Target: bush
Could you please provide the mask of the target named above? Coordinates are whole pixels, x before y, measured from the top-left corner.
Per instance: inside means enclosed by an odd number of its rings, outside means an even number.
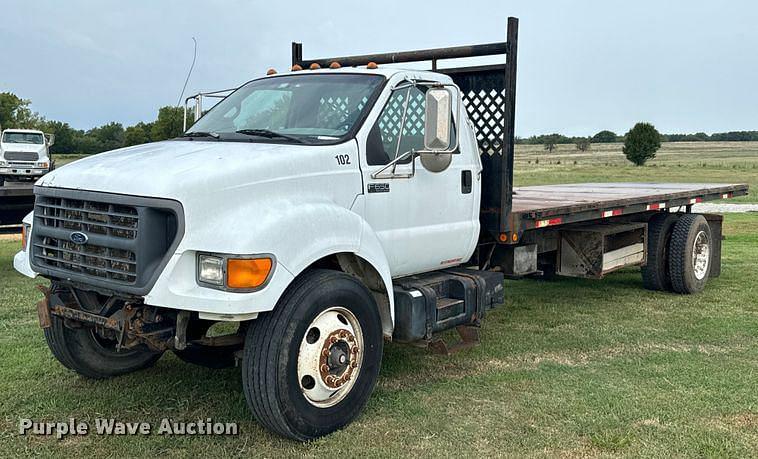
[[[636,124],[625,136],[623,151],[626,157],[633,163],[638,166],[644,165],[647,160],[654,158],[657,151],[661,145],[661,135],[652,124],[642,122]]]
[[[617,141],[617,135],[613,132],[608,130],[604,130],[599,132],[592,137],[592,141],[595,143],[612,143]]]
[[[576,146],[577,150],[584,152],[588,151],[590,149],[591,143],[589,138],[581,138],[576,141]]]

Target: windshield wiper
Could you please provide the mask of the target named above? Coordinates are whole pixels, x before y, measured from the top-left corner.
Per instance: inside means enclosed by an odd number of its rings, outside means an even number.
[[[242,129],[234,132],[241,134],[253,136],[257,136],[267,138],[281,138],[290,140],[299,143],[307,143],[306,141],[300,138],[270,130],[266,129]]]
[[[195,132],[188,132],[182,135],[182,137],[210,137],[215,139],[219,139],[220,135],[219,134],[214,132],[209,132],[197,131]]]

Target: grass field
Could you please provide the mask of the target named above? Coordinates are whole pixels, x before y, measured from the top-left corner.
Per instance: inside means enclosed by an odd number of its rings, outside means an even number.
[[[642,167],[636,167],[626,159],[621,150],[623,144],[593,144],[590,151],[580,152],[572,145],[560,145],[551,153],[547,152],[542,145],[517,145],[514,172],[516,186],[523,185],[614,181],[748,183],[750,187],[749,195],[737,198],[729,202],[758,202],[758,142],[677,142],[663,144],[656,157]]]
[[[723,275],[711,281],[703,294],[688,297],[642,290],[639,270],[623,271],[602,281],[566,280],[547,282],[528,280],[506,282],[506,304],[491,312],[485,322],[482,345],[450,357],[431,355],[419,348],[387,344],[379,383],[363,415],[345,430],[308,444],[293,443],[265,432],[250,418],[241,389],[239,370],[213,371],[185,364],[168,354],[152,369],[112,380],[91,382],[66,370],[51,357],[38,326],[34,304],[39,298],[31,281],[15,273],[9,265],[18,243],[0,240],[0,456],[13,457],[21,455],[98,457],[277,456],[290,455],[357,457],[511,456],[758,457],[758,243],[758,215],[743,214],[726,216]],[[113,417],[125,421],[157,422],[164,417],[187,421],[210,417],[217,421],[239,421],[240,435],[232,437],[140,436],[96,436],[55,438],[18,436],[18,421],[23,417],[51,421]],[[654,170],[678,170],[674,164]]]

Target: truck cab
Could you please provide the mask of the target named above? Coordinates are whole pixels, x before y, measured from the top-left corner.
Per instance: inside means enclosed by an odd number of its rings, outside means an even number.
[[[50,148],[54,142],[54,135],[45,135],[42,131],[27,129],[5,129],[0,135],[0,186],[5,181],[24,179],[36,179],[50,171],[53,163],[50,154]]]

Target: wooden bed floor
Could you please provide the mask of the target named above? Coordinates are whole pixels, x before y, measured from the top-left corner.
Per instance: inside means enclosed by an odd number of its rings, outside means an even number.
[[[727,184],[681,183],[648,183],[620,182],[618,183],[588,183],[553,185],[543,185],[520,187],[514,187],[512,212],[520,213],[564,209],[568,211],[578,211],[586,209],[599,208],[662,201],[673,198],[688,197],[696,197],[700,195],[718,193],[726,193],[747,187],[747,185]]]

